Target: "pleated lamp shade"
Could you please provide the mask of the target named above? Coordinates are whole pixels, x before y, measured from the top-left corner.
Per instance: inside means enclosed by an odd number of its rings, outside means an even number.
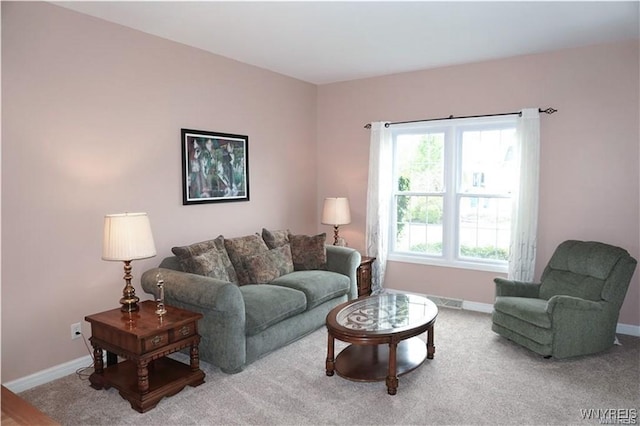
[[[128,261],[149,258],[156,255],[156,250],[149,220],[147,213],[124,213],[122,214],[110,214],[105,216],[104,223],[104,231],[102,259],[109,261]]]
[[[344,197],[339,197],[335,198],[326,198],[324,202],[322,217],[321,223],[336,226],[348,224],[351,222],[349,203],[348,199]]]

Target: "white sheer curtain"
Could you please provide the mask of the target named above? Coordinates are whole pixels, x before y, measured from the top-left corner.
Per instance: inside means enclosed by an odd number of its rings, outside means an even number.
[[[535,109],[523,109],[517,124],[517,139],[515,153],[515,159],[519,161],[520,179],[520,184],[514,195],[513,200],[510,255],[508,275],[510,279],[522,281],[534,281],[537,239],[539,184],[540,132],[539,110]]]
[[[391,139],[390,130],[385,126],[386,122],[372,122],[371,127],[367,197],[366,226],[366,255],[376,257],[372,270],[372,290],[374,294],[381,292],[384,281],[388,251],[389,220],[390,208],[392,165]]]

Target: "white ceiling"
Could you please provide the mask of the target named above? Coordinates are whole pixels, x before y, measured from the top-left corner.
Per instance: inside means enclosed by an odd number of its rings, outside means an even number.
[[[592,44],[640,38],[639,19],[639,4],[638,0],[623,2],[462,2],[456,1],[372,2],[296,1],[292,2],[204,1],[189,2],[143,1],[53,2],[58,5],[142,31],[315,84],[321,84],[546,51]]]

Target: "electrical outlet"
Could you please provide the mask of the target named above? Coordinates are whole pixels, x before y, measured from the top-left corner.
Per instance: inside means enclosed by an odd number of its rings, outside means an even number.
[[[71,324],[71,338],[72,340],[81,337],[82,330],[81,329],[81,323],[73,323],[75,324]]]

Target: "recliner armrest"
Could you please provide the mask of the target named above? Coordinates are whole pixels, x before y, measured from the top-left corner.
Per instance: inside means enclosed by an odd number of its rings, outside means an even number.
[[[600,311],[604,310],[606,301],[592,301],[572,296],[562,295],[555,295],[548,300],[547,307],[547,311],[551,316],[556,309],[568,309],[584,311]]]
[[[539,291],[541,284],[539,283],[521,282],[523,281],[510,280],[498,277],[493,280],[496,285],[496,296],[538,298],[539,296]]]

